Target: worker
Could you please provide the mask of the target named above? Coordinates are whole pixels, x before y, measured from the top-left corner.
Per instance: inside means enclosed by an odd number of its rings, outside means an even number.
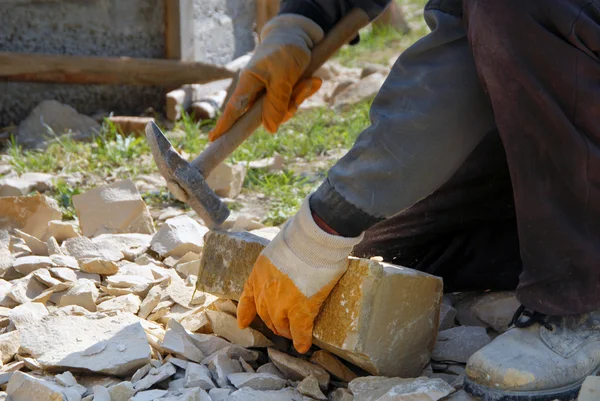
[[[313,323],[321,305],[344,272],[351,252],[360,256],[379,255],[391,261],[443,276],[447,290],[515,288],[520,304],[511,329],[474,354],[467,363],[465,389],[475,395],[494,400],[567,400],[575,397],[584,378],[600,369],[600,0],[430,0],[423,14],[431,32],[401,54],[370,108],[371,125],[360,134],[351,150],[330,169],[327,179],[304,203],[257,259],[238,305],[238,324],[246,328],[257,313],[275,333],[292,339],[298,352],[306,352],[311,345]],[[354,7],[361,7],[373,19],[385,8],[387,0],[283,0],[280,13],[261,30],[261,42],[241,76],[237,88],[210,136],[212,140],[224,134],[266,88],[262,119],[265,129],[274,133],[320,85],[318,78],[299,80],[310,60],[311,50],[336,23]]]

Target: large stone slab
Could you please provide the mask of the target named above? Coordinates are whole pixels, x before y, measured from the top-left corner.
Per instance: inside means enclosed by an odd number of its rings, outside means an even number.
[[[197,283],[197,289],[224,298],[239,300],[246,280],[249,276],[255,261],[263,249],[269,243],[268,239],[246,232],[209,231],[204,238],[204,250],[202,255]]]
[[[48,221],[61,219],[62,214],[56,201],[43,195],[38,195],[29,197],[0,197],[0,230],[16,228],[39,239],[44,237],[48,229]]]
[[[442,295],[442,280],[437,277],[403,267],[363,259],[349,258],[348,269],[325,302],[315,322],[313,342],[320,347],[359,366],[374,375],[410,377],[417,376],[428,362],[435,343]],[[205,238],[205,244],[197,286],[199,290],[238,300],[245,282],[250,273],[256,258],[269,241],[249,233],[234,233],[211,231]]]
[[[440,278],[410,269],[402,267],[370,260],[350,258],[347,271],[342,277],[324,304],[315,322],[313,340],[315,344],[363,368],[371,374],[389,376],[411,377],[418,376],[423,368],[428,362],[435,343],[443,284]]]
[[[55,313],[47,316],[21,330],[21,351],[30,354],[45,370],[67,370],[93,372],[119,376],[125,376],[133,373],[137,369],[150,362],[151,349],[144,330],[137,317],[129,313],[123,313],[113,316],[107,316],[100,314],[67,315],[59,310]]]
[[[152,218],[144,202],[132,181],[128,179],[108,185],[95,188],[79,195],[73,196],[73,202],[78,214],[83,235],[87,237],[93,237],[101,234],[132,233],[151,234],[155,232]]]

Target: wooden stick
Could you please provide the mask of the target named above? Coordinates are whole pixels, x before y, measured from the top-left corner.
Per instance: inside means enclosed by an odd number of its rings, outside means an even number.
[[[51,82],[56,83],[85,84],[134,85],[146,85],[175,87],[192,83],[205,83],[232,77],[235,73],[224,67],[197,62],[192,62],[158,59],[149,59],[122,57],[99,57],[33,54],[6,52],[0,52],[0,80],[9,81]]]

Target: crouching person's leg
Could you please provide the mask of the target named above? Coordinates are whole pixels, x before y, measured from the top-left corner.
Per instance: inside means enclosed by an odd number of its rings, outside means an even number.
[[[472,356],[467,366],[467,390],[486,399],[501,400],[574,400],[583,380],[600,369],[600,128],[598,117],[600,108],[600,10],[598,1],[560,0],[464,0],[464,13],[470,43],[480,77],[489,94],[498,128],[505,149],[513,185],[523,271],[516,295],[526,309],[519,311],[514,320],[515,327]]]

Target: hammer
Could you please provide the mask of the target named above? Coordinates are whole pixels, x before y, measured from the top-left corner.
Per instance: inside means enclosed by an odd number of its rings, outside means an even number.
[[[207,184],[205,178],[255,131],[262,124],[262,114],[263,102],[261,97],[253,105],[232,127],[229,131],[207,146],[203,152],[190,163],[181,157],[155,123],[149,122],[144,130],[155,161],[160,172],[166,180],[168,189],[179,200],[189,205],[198,215],[210,229],[218,228],[227,218],[230,212],[226,206]],[[368,15],[361,9],[355,8],[337,23],[323,40],[312,51],[311,61],[302,78],[308,78],[340,48],[354,38],[360,29],[370,22]]]

